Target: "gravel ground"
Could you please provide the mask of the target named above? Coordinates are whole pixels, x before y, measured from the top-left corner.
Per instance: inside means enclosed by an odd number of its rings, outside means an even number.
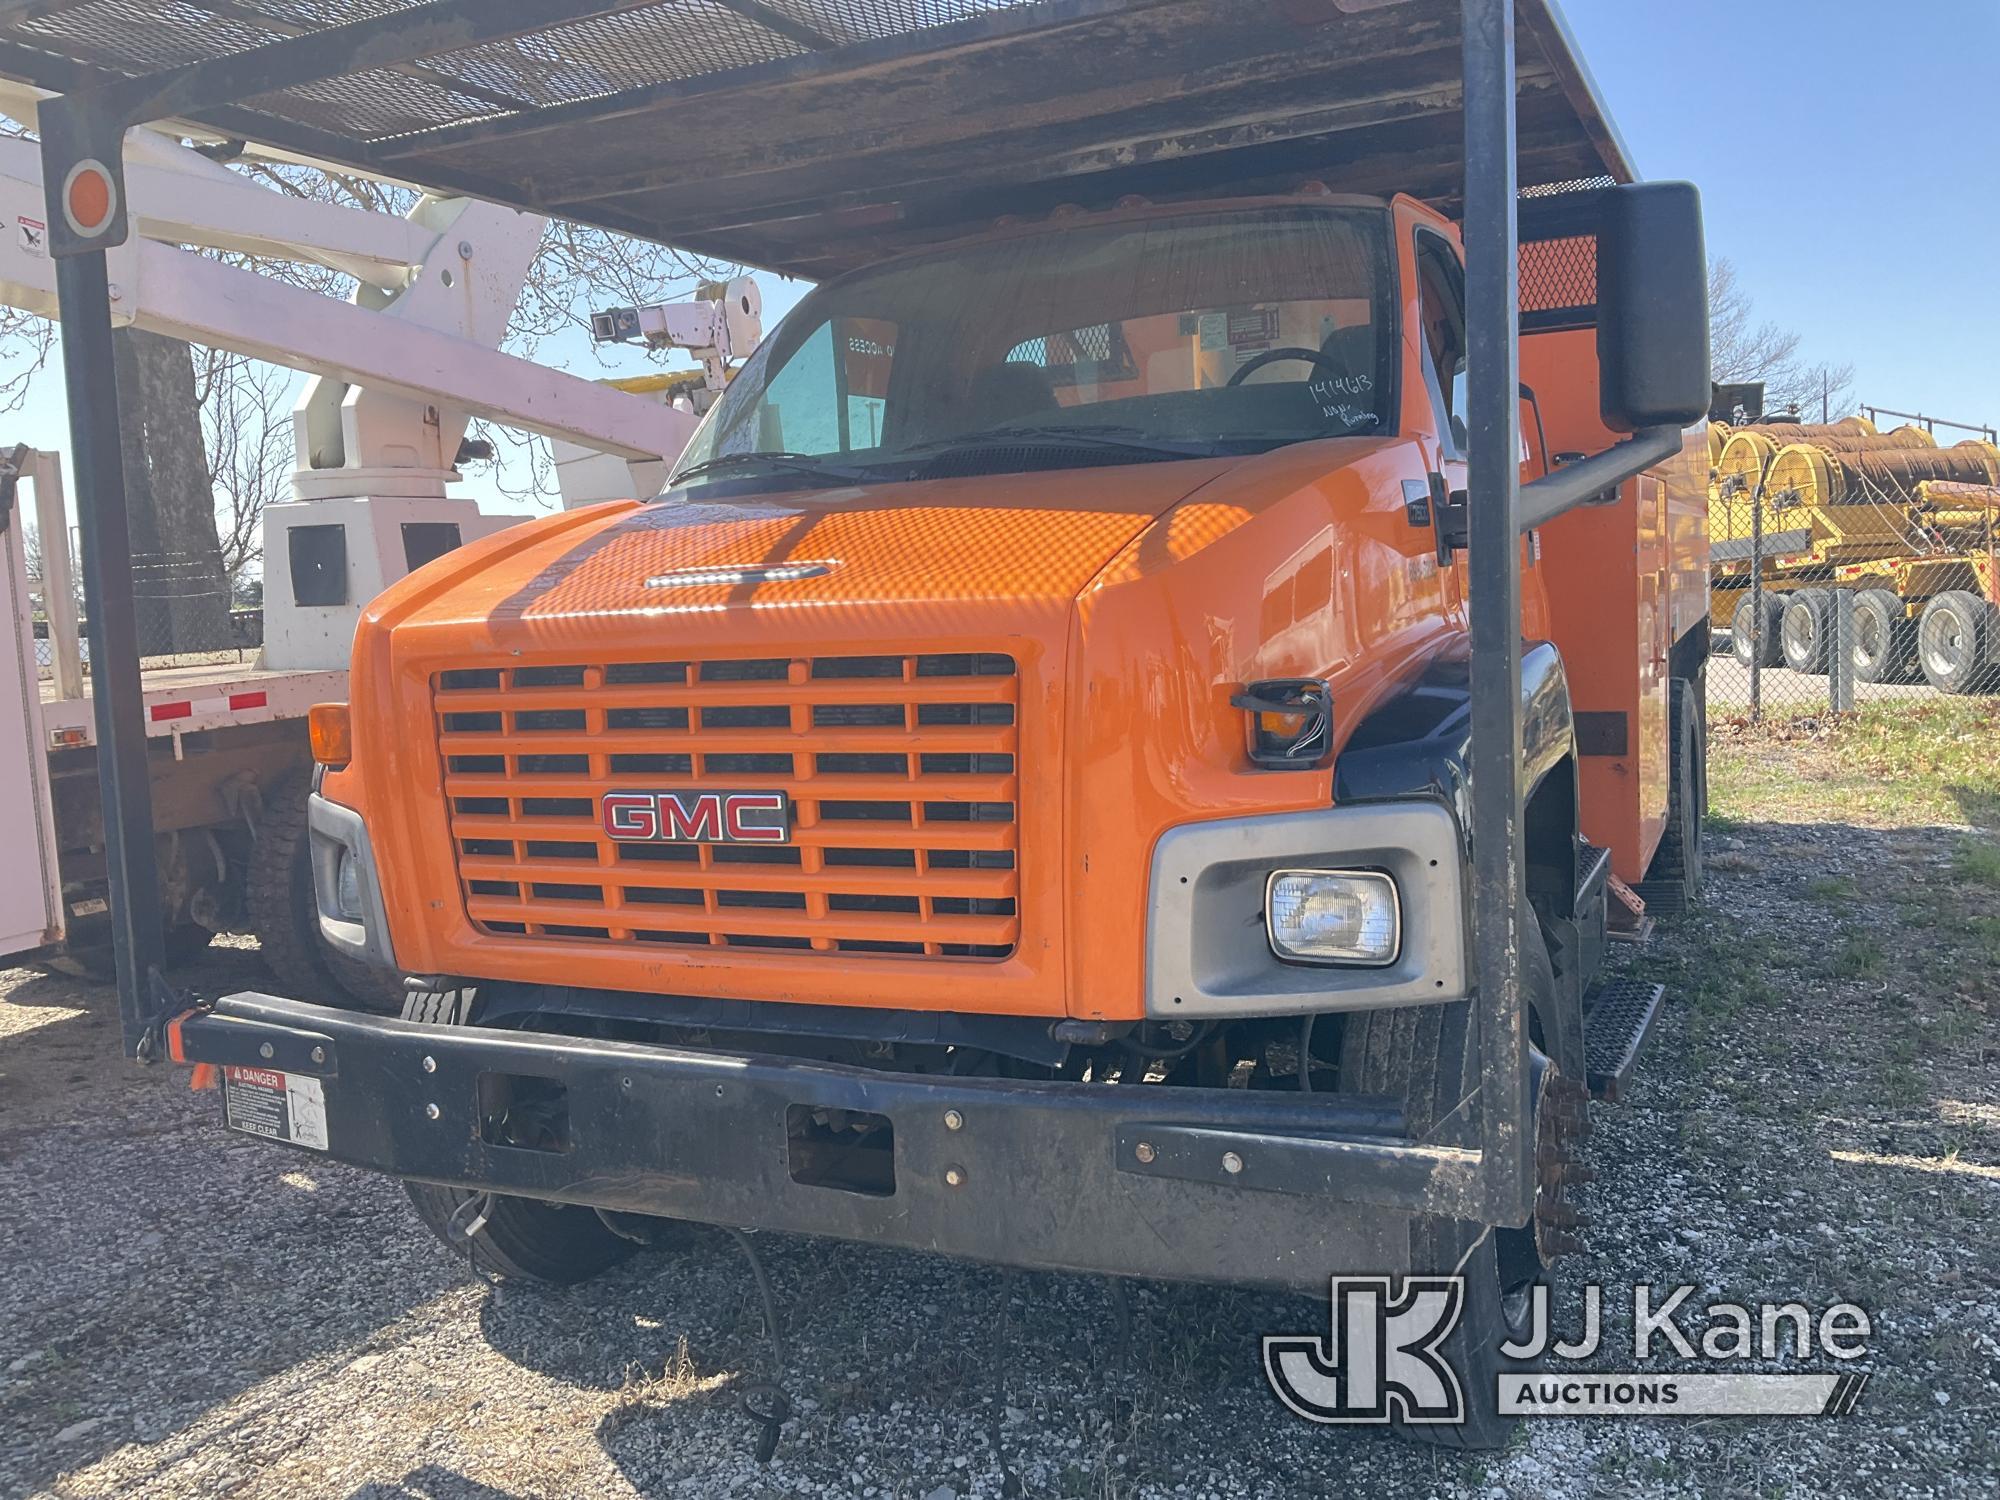
[[[1372,1431],[1311,1429],[1281,1411],[1258,1375],[1257,1336],[1312,1327],[1324,1306],[1200,1288],[1136,1286],[1128,1358],[1102,1282],[998,1273],[916,1255],[761,1236],[788,1327],[793,1418],[774,1463],[760,1468],[733,1387],[766,1371],[754,1294],[741,1257],[718,1233],[567,1292],[485,1287],[418,1229],[393,1183],[228,1136],[178,1072],[121,1065],[105,989],[16,971],[0,978],[0,1476],[0,1494],[295,1497],[838,1496],[957,1500],[1003,1493],[993,1435],[1030,1496],[1811,1496],[1989,1494],[2000,1488],[2000,990],[2000,849],[1965,827],[1829,824],[1759,814],[1739,794],[1716,832],[1709,906],[1631,960],[1670,983],[1669,1005],[1626,1101],[1598,1112],[1585,1252],[1564,1262],[1556,1306],[1571,1310],[1577,1283],[1698,1282],[1709,1296],[1861,1302],[1874,1316],[1873,1380],[1847,1419],[1530,1421],[1506,1452],[1467,1457],[1414,1448]],[[258,985],[255,953],[217,946],[187,980],[208,993]]]

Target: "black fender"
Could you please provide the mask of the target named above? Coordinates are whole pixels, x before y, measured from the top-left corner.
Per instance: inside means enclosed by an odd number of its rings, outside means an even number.
[[[1583,1076],[1582,978],[1564,970],[1569,948],[1580,928],[1576,910],[1579,824],[1574,718],[1561,654],[1549,643],[1524,644],[1522,664],[1524,837],[1528,894],[1549,935],[1558,977],[1556,1014],[1542,1018],[1544,1044],[1567,1073]],[[1467,649],[1462,640],[1434,658],[1354,728],[1334,763],[1335,804],[1426,797],[1444,801],[1455,813],[1469,864],[1470,681]]]
[[[1469,828],[1470,696],[1469,648],[1462,639],[1430,659],[1401,689],[1372,710],[1349,734],[1333,768],[1335,804],[1425,797],[1443,800],[1456,812],[1462,830]],[[1559,651],[1550,643],[1526,643],[1522,655],[1523,744],[1522,753],[1524,803],[1565,763],[1574,782],[1575,731],[1566,677]]]

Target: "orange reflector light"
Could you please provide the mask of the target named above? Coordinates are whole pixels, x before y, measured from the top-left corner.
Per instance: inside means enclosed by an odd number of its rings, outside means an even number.
[[[69,202],[71,214],[81,224],[87,227],[99,226],[109,215],[110,193],[108,180],[102,172],[87,171],[78,175],[71,184]]]
[[[51,749],[60,749],[80,747],[88,744],[88,732],[80,727],[68,727],[51,730],[49,734]]]
[[[311,751],[316,762],[334,770],[346,766],[352,758],[352,743],[349,707],[344,701],[314,704],[309,711],[308,722]]]
[[[165,1039],[169,1060],[177,1064],[183,1064],[187,1062],[181,1028],[184,1022],[196,1012],[189,1010],[176,1015],[169,1020],[165,1029]]]
[[[177,1064],[188,1065],[182,1031],[183,1024],[199,1012],[190,1009],[173,1017],[164,1029],[169,1060]],[[207,1062],[192,1063],[190,1086],[196,1092],[216,1090],[220,1085],[221,1071],[215,1064]]]
[[[80,236],[93,237],[103,232],[114,216],[115,192],[109,171],[101,161],[86,159],[71,167],[64,184],[63,207],[72,230]]]

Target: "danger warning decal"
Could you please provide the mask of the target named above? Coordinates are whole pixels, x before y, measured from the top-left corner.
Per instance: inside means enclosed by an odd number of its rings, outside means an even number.
[[[230,1066],[224,1070],[225,1121],[230,1128],[265,1138],[286,1141],[320,1151],[329,1149],[323,1086],[318,1078],[250,1067]]]

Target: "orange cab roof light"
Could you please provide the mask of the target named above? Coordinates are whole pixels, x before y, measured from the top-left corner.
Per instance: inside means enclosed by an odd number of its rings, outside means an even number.
[[[308,718],[309,738],[313,758],[319,764],[334,770],[345,766],[352,760],[352,739],[349,706],[345,701],[315,704],[310,708]]]

